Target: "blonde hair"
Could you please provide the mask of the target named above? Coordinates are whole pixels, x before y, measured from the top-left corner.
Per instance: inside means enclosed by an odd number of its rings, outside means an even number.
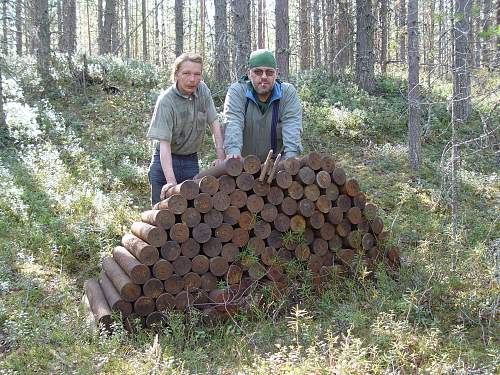
[[[175,76],[179,70],[182,64],[187,61],[200,64],[202,67],[203,65],[203,59],[201,55],[196,53],[183,53],[177,57],[174,62],[172,68],[172,74],[171,78],[174,83],[175,79]]]

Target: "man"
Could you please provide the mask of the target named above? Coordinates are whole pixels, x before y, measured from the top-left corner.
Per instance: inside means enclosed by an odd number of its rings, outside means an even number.
[[[276,60],[270,51],[262,49],[252,52],[249,59],[247,75],[229,87],[225,100],[224,111],[226,126],[224,138],[224,148],[227,158],[240,157],[252,154],[258,156],[261,161],[265,160],[271,148],[275,154],[281,153],[284,159],[295,156],[301,153],[303,149],[301,143],[302,122],[301,107],[295,88],[291,84],[280,82],[277,78]]]
[[[163,93],[158,98],[148,132],[148,138],[156,140],[155,151],[152,158],[148,175],[151,186],[151,202],[153,206],[162,199],[169,188],[181,182],[191,178],[199,172],[197,153],[200,149],[207,124],[210,126],[217,156],[216,164],[225,159],[222,136],[214,103],[208,88],[202,80],[202,57],[198,54],[184,53],[176,58],[172,71],[173,84]]]

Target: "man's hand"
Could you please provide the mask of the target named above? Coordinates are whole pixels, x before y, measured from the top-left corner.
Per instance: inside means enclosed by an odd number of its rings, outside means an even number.
[[[214,160],[211,165],[213,166],[217,166],[224,162],[225,160],[226,159],[222,159],[218,158]]]
[[[240,159],[242,158],[241,155],[237,154],[230,154],[226,156],[226,160],[228,159],[235,158]]]
[[[178,184],[175,182],[173,183],[168,183],[164,185],[163,186],[161,190],[160,197],[161,200],[164,200],[169,189]]]

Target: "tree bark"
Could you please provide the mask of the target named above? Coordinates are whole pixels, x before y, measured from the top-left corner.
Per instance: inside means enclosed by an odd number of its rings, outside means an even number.
[[[387,53],[388,31],[387,15],[388,7],[387,0],[380,0],[380,21],[381,33],[380,38],[381,36],[380,49],[380,68],[382,74],[386,74],[387,60]]]
[[[205,0],[200,0],[199,3],[200,10],[199,15],[200,31],[199,38],[200,42],[199,47],[199,52],[203,59],[205,58],[205,5]]]
[[[374,88],[374,60],[373,43],[374,25],[372,11],[372,0],[356,0],[356,19],[357,23],[356,38],[356,59],[355,63],[356,69],[356,84],[362,89],[370,93]]]
[[[147,26],[146,18],[147,14],[146,0],[142,0],[142,13],[141,11],[142,19],[142,37],[143,57],[143,61],[148,61],[149,59],[148,43]]]
[[[8,11],[8,0],[3,0],[2,7],[3,30],[2,45],[2,51],[4,55],[8,55],[8,18],[9,20]]]
[[[130,33],[129,4],[129,0],[124,0],[124,17],[125,37],[125,56],[127,59],[130,58]]]
[[[490,67],[491,51],[492,53],[490,38],[486,36],[490,31],[491,23],[490,17],[491,18],[490,14],[492,9],[492,0],[483,0],[483,12],[482,31],[484,35],[484,39],[482,43],[482,67]]]
[[[183,43],[184,29],[183,6],[183,0],[175,0],[175,55],[178,56],[183,53],[184,48]]]
[[[48,0],[36,0],[35,3],[34,15],[36,20],[36,49],[37,65],[38,71],[44,84],[44,88],[47,89],[47,85],[50,80],[50,24],[49,15]]]
[[[288,11],[289,7],[288,0],[276,0],[275,5],[276,29],[276,52],[277,66],[280,73],[280,77],[287,82],[289,78],[289,61],[290,57],[289,38],[289,18]]]
[[[23,46],[23,42],[22,37],[23,39],[22,26],[22,17],[23,11],[22,13],[23,1],[21,0],[16,0],[15,14],[16,20],[15,18],[16,38],[16,52],[18,56],[22,55]]]
[[[320,0],[314,0],[313,28],[314,38],[314,67],[319,68],[322,62],[321,55],[321,37],[320,14]]]
[[[311,61],[310,57],[311,51],[310,44],[311,46],[310,33],[310,13],[309,0],[300,0],[299,11],[299,21],[300,43],[300,68],[302,71],[311,69]]]
[[[237,77],[241,76],[245,73],[248,59],[250,54],[251,42],[251,31],[250,8],[250,0],[232,0],[232,5],[233,23],[238,31],[235,34],[235,48],[236,52],[234,70]]]
[[[62,10],[62,38],[60,47],[60,51],[67,53],[71,56],[75,53],[76,45],[76,0],[64,0]]]
[[[342,72],[349,66],[351,43],[349,24],[349,5],[347,1],[341,0],[339,2],[338,23],[337,23],[335,48],[331,50],[336,54],[334,55],[332,51],[332,62],[334,56],[335,56],[335,67],[338,70]],[[334,16],[333,9],[333,4],[331,4],[331,9],[329,12],[329,17],[332,17],[332,21]]]
[[[400,58],[403,64],[404,63],[406,62],[406,36],[407,32],[406,27],[406,4],[405,0],[400,0],[399,7],[399,36]]]

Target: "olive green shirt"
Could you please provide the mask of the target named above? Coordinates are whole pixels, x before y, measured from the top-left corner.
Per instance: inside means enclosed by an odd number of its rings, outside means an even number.
[[[147,137],[158,141],[162,140],[168,141],[171,145],[171,150],[172,154],[187,155],[195,153],[199,150],[202,143],[206,127],[217,119],[217,115],[215,107],[210,91],[204,82],[200,82],[195,92],[189,96],[182,95],[178,90],[175,83],[159,96],[155,108],[148,132]],[[159,149],[159,141],[155,146]]]

